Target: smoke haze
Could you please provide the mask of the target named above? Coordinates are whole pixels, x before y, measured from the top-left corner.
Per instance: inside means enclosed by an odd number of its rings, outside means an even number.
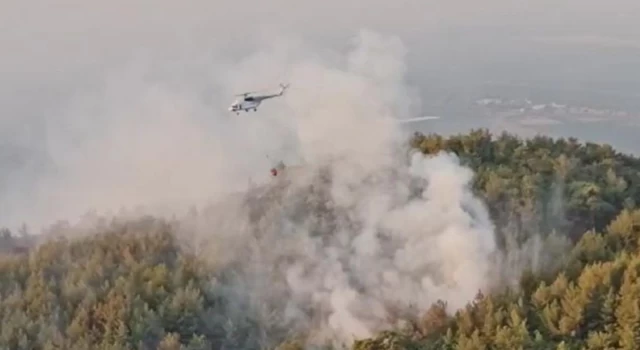
[[[235,278],[221,282],[227,300],[243,307],[226,315],[235,323],[257,318],[258,324],[247,340],[268,344],[279,341],[277,327],[307,333],[309,343],[337,342],[348,343],[390,326],[394,309],[414,318],[439,298],[448,301],[453,309],[461,307],[479,291],[497,286],[501,272],[491,223],[483,204],[470,192],[471,171],[460,166],[455,158],[444,154],[431,159],[415,154],[407,161],[403,154],[403,134],[392,119],[412,116],[420,105],[406,84],[406,48],[398,38],[361,30],[346,55],[319,52],[299,41],[281,41],[239,62],[215,67],[220,86],[212,87],[226,97],[253,82],[285,81],[291,83],[291,91],[280,99],[265,102],[259,114],[228,117],[218,110],[227,105],[222,98],[210,104],[195,97],[198,86],[174,85],[150,78],[144,59],[115,74],[96,93],[80,99],[62,119],[66,122],[48,128],[46,142],[56,170],[42,179],[26,206],[10,206],[24,218],[45,223],[77,216],[92,208],[100,213],[145,205],[154,214],[179,212],[198,204],[225,202],[200,216],[183,219],[182,237],[221,270],[233,270]],[[257,197],[258,219],[251,218],[248,208],[224,199],[244,190],[248,178],[268,175],[269,161],[264,154],[298,157],[308,164],[308,176],[300,175],[278,201]],[[314,173],[327,171],[332,181],[320,185]]]
[[[59,209],[59,199],[46,194],[54,185],[73,198],[68,182],[80,182],[75,188],[91,188],[92,193],[82,194],[98,207],[110,196],[109,205],[126,205],[118,197],[170,196],[151,189],[157,187],[149,177],[139,174],[148,184],[128,182],[126,172],[167,173],[166,165],[151,161],[160,157],[187,158],[200,169],[189,174],[200,178],[191,189],[176,187],[186,202],[199,195],[198,185],[211,189],[219,182],[210,177],[236,178],[237,167],[262,167],[265,161],[244,157],[215,170],[207,161],[225,150],[253,149],[262,142],[246,136],[258,130],[260,139],[283,139],[269,117],[245,122],[228,117],[225,110],[233,93],[273,87],[288,74],[307,74],[304,67],[288,67],[289,62],[340,61],[353,36],[365,28],[402,39],[407,53],[402,65],[412,89],[405,92],[413,97],[437,99],[468,88],[484,80],[528,79],[567,88],[583,81],[602,82],[608,87],[614,82],[632,82],[639,38],[637,19],[640,7],[634,0],[616,0],[605,3],[592,1],[543,2],[490,0],[480,3],[465,1],[442,3],[407,0],[391,4],[383,1],[317,2],[302,4],[288,0],[242,4],[229,1],[192,1],[187,5],[163,1],[139,1],[134,4],[121,1],[87,3],[73,0],[25,2],[0,1],[0,138],[3,144],[0,153],[0,221],[11,226],[22,221],[49,222],[53,217],[39,217],[49,209],[33,208],[37,198],[46,197],[45,207]],[[86,161],[95,163],[92,172],[120,184],[115,191],[108,187],[94,188],[100,179],[67,177],[66,173]],[[304,81],[291,90],[341,94],[338,86]],[[261,116],[283,109],[287,103],[303,105],[313,99],[292,98],[261,110]],[[414,114],[431,112],[396,100]],[[185,134],[163,132],[178,126],[174,123],[182,123]],[[463,120],[462,129],[478,125],[478,120]],[[177,139],[185,145],[178,149],[166,146]],[[145,162],[140,161],[155,147],[161,147]],[[624,137],[618,132],[612,141],[625,144]],[[99,152],[111,153],[113,160],[99,158]],[[427,123],[430,127],[441,128],[443,123]],[[97,170],[117,163],[117,169]],[[174,171],[186,164],[171,164]],[[383,98],[398,99],[391,92]],[[358,64],[355,52],[351,64]],[[580,136],[579,125],[572,132]]]
[[[603,46],[618,53],[636,50],[638,40],[638,1],[569,1],[560,3],[495,0],[482,2],[370,1],[300,3],[286,0],[253,3],[197,1],[181,4],[165,1],[111,2],[42,1],[36,3],[0,1],[0,139],[0,224],[14,228],[24,222],[37,229],[59,220],[73,220],[89,210],[106,213],[143,206],[145,211],[165,216],[225,200],[233,193],[245,193],[248,182],[265,183],[275,160],[306,163],[308,168],[274,204],[262,197],[257,222],[242,203],[227,202],[195,218],[182,219],[184,237],[222,268],[237,271],[236,279],[224,281],[229,299],[248,303],[248,310],[231,318],[262,317],[264,303],[276,310],[276,319],[262,322],[309,333],[314,340],[350,341],[390,326],[388,317],[397,307],[413,316],[441,297],[454,309],[469,301],[477,292],[515,282],[525,265],[540,265],[545,243],[534,239],[524,248],[502,256],[496,247],[492,224],[481,202],[468,190],[472,173],[449,155],[403,157],[403,132],[391,119],[414,117],[424,111],[423,95],[441,85],[460,86],[490,78],[527,77],[563,81],[615,59],[601,53]],[[284,97],[264,102],[258,112],[235,116],[225,111],[235,93],[276,87],[279,82],[292,83]],[[630,79],[627,65],[590,75],[595,80]],[[601,52],[576,64],[574,47]],[[313,193],[319,170],[329,172],[331,181]],[[542,64],[532,63],[542,53],[572,52],[570,59],[560,53]],[[266,342],[278,338],[268,331]]]
[[[456,158],[445,154],[430,159],[416,153],[407,160],[403,153],[403,136],[393,118],[409,116],[417,105],[405,84],[405,46],[397,39],[362,30],[344,58],[334,55],[324,59],[304,46],[287,46],[288,55],[281,53],[279,46],[252,59],[251,67],[269,67],[264,62],[286,62],[285,71],[253,69],[251,75],[275,74],[292,83],[291,92],[283,98],[286,112],[274,112],[274,117],[294,133],[293,141],[306,165],[286,188],[273,187],[272,192],[249,201],[254,210],[232,201],[225,201],[207,214],[185,221],[184,236],[197,240],[194,245],[220,269],[233,269],[235,278],[221,282],[229,292],[224,296],[242,306],[242,313],[229,313],[233,324],[249,323],[246,318],[257,318],[265,333],[253,329],[250,339],[259,338],[262,344],[276,342],[277,326],[307,335],[309,343],[320,344],[327,342],[347,343],[395,325],[389,321],[399,309],[407,317],[416,317],[438,299],[446,299],[454,310],[473,298],[478,291],[497,286],[501,274],[492,224],[483,205],[471,192],[469,185],[473,173],[459,165]]]

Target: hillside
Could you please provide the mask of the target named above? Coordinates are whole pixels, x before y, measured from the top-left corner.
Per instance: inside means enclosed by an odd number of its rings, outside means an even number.
[[[637,304],[640,218],[640,159],[619,153],[607,145],[581,144],[572,139],[537,138],[524,140],[508,134],[492,135],[483,129],[450,137],[416,134],[410,141],[411,147],[426,155],[453,154],[468,168],[471,191],[466,191],[467,174],[448,157],[442,155],[417,165],[403,159],[381,172],[360,171],[369,163],[309,165],[307,171],[217,202],[184,218],[100,218],[76,227],[56,226],[39,242],[24,233],[13,236],[5,231],[0,266],[0,347],[16,349],[303,349],[305,344],[334,344],[357,334],[353,349],[638,349],[640,312]],[[425,177],[415,175],[420,164],[427,168]]]

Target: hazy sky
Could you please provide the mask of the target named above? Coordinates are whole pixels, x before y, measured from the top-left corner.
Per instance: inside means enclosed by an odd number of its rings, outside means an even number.
[[[109,117],[139,96],[136,88],[143,80],[147,86],[157,84],[182,94],[182,98],[210,102],[210,108],[225,111],[232,92],[274,86],[273,75],[233,77],[224,76],[225,68],[245,59],[244,66],[265,60],[254,59],[270,47],[299,41],[318,54],[348,48],[351,38],[364,28],[399,37],[407,49],[407,75],[423,98],[461,92],[486,80],[515,80],[572,88],[589,83],[591,89],[624,87],[629,94],[637,93],[640,86],[640,4],[637,0],[593,0],[539,1],[505,0],[469,1],[397,0],[307,1],[279,0],[246,2],[236,1],[197,0],[182,2],[164,0],[114,1],[38,0],[31,1],[0,0],[0,163],[0,196],[10,191],[15,197],[36,189],[31,185],[44,175],[57,172],[68,147],[100,136],[110,125]],[[65,140],[67,149],[57,148],[60,140]],[[7,201],[0,200],[0,211],[7,208]]]
[[[290,0],[276,0],[267,2],[211,1],[174,2],[165,0],[128,2],[118,1],[101,2],[44,0],[27,2],[3,0],[0,4],[0,39],[3,52],[0,71],[5,82],[7,78],[22,87],[53,84],[53,80],[66,80],[83,71],[90,71],[102,65],[130,60],[137,54],[150,53],[156,60],[179,57],[186,54],[206,55],[213,52],[217,55],[231,54],[254,49],[259,42],[281,35],[296,35],[307,41],[340,45],[358,29],[368,28],[400,36],[412,45],[412,51],[428,64],[430,57],[440,51],[453,55],[465,52],[466,64],[473,65],[475,56],[486,56],[492,53],[516,52],[536,42],[547,42],[549,51],[561,42],[576,49],[601,48],[639,48],[640,26],[636,20],[640,12],[640,3],[632,0],[613,0],[605,2],[590,0],[553,1],[491,0],[479,2],[466,0],[460,1],[401,0],[394,2],[376,0],[328,1],[301,2]],[[500,47],[508,41],[510,47]]]
[[[307,42],[342,47],[357,30],[365,28],[400,36],[409,47],[411,68],[416,72],[429,72],[442,80],[462,80],[481,75],[478,68],[489,68],[498,75],[500,66],[508,73],[526,76],[524,66],[535,71],[568,69],[567,59],[579,65],[572,70],[594,66],[603,80],[606,73],[617,75],[617,67],[605,70],[595,64],[605,62],[621,65],[637,62],[640,48],[640,3],[633,0],[597,1],[593,0],[541,1],[506,0],[470,1],[401,0],[392,2],[379,0],[325,1],[302,2],[290,0],[256,1],[251,2],[225,1],[92,1],[39,0],[27,2],[2,0],[0,4],[0,90],[2,114],[39,114],[44,105],[64,105],[71,93],[105,77],[105,69],[142,57],[160,65],[170,61],[188,64],[204,63],[213,58],[228,58],[254,51],[260,43],[284,36],[295,36]]]
[[[251,2],[225,1],[89,1],[41,0],[31,1],[1,0],[0,5],[0,110],[4,127],[9,120],[24,122],[47,114],[51,107],[64,107],[76,92],[101,81],[109,70],[137,59],[144,59],[162,69],[170,62],[182,64],[171,68],[176,76],[204,71],[212,61],[237,57],[257,50],[260,45],[285,36],[324,46],[344,47],[356,31],[365,28],[400,36],[409,48],[410,69],[422,83],[461,85],[489,77],[504,79],[542,79],[559,75],[570,78],[599,80],[640,78],[631,68],[637,67],[640,50],[640,3],[633,0],[611,0],[525,1],[519,0],[455,1],[403,0],[393,2],[376,0],[328,1],[299,2],[291,0],[255,1]]]

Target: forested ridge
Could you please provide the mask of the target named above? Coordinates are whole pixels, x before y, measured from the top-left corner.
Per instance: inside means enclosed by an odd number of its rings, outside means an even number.
[[[504,249],[535,236],[555,235],[567,238],[574,246],[549,270],[531,271],[522,277],[518,287],[490,294],[479,291],[476,299],[463,310],[450,310],[445,302],[437,302],[418,319],[405,326],[353,344],[355,349],[640,349],[640,210],[635,205],[640,199],[640,159],[616,152],[611,146],[545,137],[522,139],[510,134],[493,135],[485,130],[474,130],[468,133],[449,136],[415,134],[409,145],[428,155],[442,151],[454,153],[475,172],[474,190],[486,203],[496,227],[496,235]],[[247,336],[258,320],[232,323],[225,315],[242,306],[229,303],[214,281],[233,277],[202,260],[179,242],[172,222],[146,217],[131,221],[104,221],[93,233],[70,239],[58,234],[50,240],[36,244],[26,231],[0,234],[2,253],[0,260],[0,347],[4,349],[255,349],[275,346]],[[303,349],[299,335],[277,328],[263,329],[280,342],[279,349]]]

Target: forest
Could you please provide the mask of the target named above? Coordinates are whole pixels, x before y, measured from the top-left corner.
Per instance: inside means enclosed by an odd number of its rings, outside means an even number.
[[[450,310],[443,300],[420,312],[422,316],[401,329],[390,329],[369,339],[361,339],[350,345],[353,350],[436,349],[640,349],[640,207],[640,158],[616,152],[611,146],[543,136],[526,139],[507,133],[493,135],[484,128],[446,137],[435,134],[415,134],[409,141],[410,147],[428,155],[443,151],[454,153],[474,171],[473,190],[486,204],[496,228],[495,234],[503,249],[534,236],[561,236],[571,243],[570,251],[549,268],[525,273],[516,287],[490,293],[478,291],[476,298],[461,310]],[[223,290],[211,281],[235,278],[230,272],[217,270],[181,243],[171,222],[149,217],[134,220],[104,221],[89,234],[68,235],[51,233],[46,240],[33,238],[26,227],[14,233],[6,229],[0,231],[0,349],[158,349],[169,350],[224,349],[304,349],[304,335],[279,326],[264,328],[257,319],[243,318],[241,322],[234,322],[227,316],[243,306],[229,302]],[[270,337],[254,337],[257,328]],[[65,233],[65,225],[59,225],[54,231]]]

